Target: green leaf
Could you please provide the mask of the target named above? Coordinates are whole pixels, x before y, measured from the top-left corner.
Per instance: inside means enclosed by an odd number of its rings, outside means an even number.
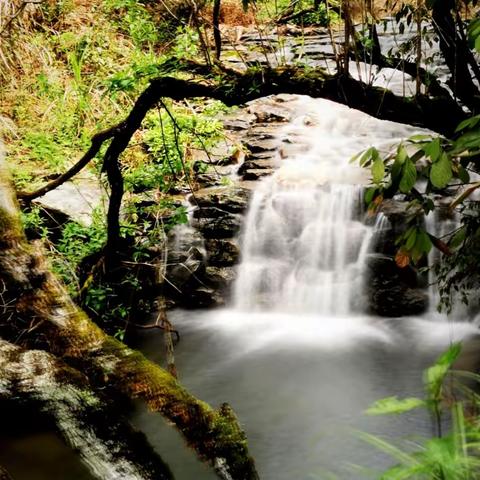
[[[411,410],[416,408],[423,407],[426,405],[424,401],[418,398],[411,398],[399,399],[395,396],[384,398],[373,403],[365,412],[369,415],[400,414]]]
[[[466,184],[470,182],[470,176],[467,170],[461,165],[459,165],[457,175],[460,180],[464,183]]]
[[[364,197],[365,201],[365,202],[368,206],[372,201],[374,197],[377,190],[377,187],[371,187],[366,189]]]
[[[427,233],[423,230],[422,230],[418,232],[417,237],[415,244],[415,246],[416,250],[422,254],[428,254],[430,251],[433,245],[431,240]]]
[[[409,141],[415,143],[429,141],[431,141],[432,137],[430,135],[418,134],[410,137],[409,136]]]
[[[402,169],[402,178],[400,182],[399,188],[402,193],[409,193],[415,184],[416,183],[417,175],[416,167],[410,159],[406,159]]]
[[[429,143],[424,147],[425,154],[430,157],[433,163],[437,161],[439,159],[441,152],[441,147],[440,140],[437,136],[437,138],[435,138]]]
[[[385,166],[382,159],[379,156],[373,163],[371,168],[372,178],[373,183],[378,184],[380,184],[384,177],[385,171]]]
[[[430,171],[430,180],[433,186],[437,188],[443,188],[447,186],[452,177],[452,170],[451,161],[445,152],[441,155],[439,160],[432,164]]]
[[[456,342],[451,345],[448,350],[447,350],[438,357],[434,365],[445,365],[449,367],[453,364],[460,354],[461,352],[462,346],[460,342]]]
[[[461,343],[455,343],[444,353],[438,358],[434,365],[426,370],[425,375],[425,380],[427,392],[429,395],[430,399],[437,400],[439,397],[444,379],[453,363],[458,357],[461,351]]]
[[[398,148],[397,151],[396,159],[402,166],[408,157],[408,156],[407,152],[403,144],[401,143]]]
[[[457,127],[455,131],[457,133],[466,129],[470,129],[475,127],[480,120],[480,115],[476,115],[476,116],[471,117],[461,122]]]
[[[407,250],[411,250],[415,244],[417,235],[417,229],[414,228],[409,235],[406,240],[405,247]]]

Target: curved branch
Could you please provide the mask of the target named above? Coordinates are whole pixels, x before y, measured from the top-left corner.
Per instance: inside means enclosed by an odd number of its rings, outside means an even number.
[[[77,163],[67,171],[41,188],[33,192],[17,192],[17,198],[29,201],[42,196],[61,185],[72,178],[82,170],[97,154],[105,141],[115,136],[115,135],[121,128],[122,123],[120,124],[109,128],[94,135],[91,140],[91,145],[89,149]]]

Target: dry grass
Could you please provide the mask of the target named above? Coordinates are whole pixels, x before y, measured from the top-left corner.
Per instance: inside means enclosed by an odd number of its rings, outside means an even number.
[[[220,23],[229,26],[249,26],[255,24],[255,17],[251,7],[246,11],[243,9],[241,0],[223,0],[221,4],[220,19]],[[203,11],[203,16],[207,24],[211,24],[212,14],[212,6],[208,5]]]

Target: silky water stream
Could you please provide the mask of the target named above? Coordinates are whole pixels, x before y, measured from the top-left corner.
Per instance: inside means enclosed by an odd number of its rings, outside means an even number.
[[[392,464],[392,459],[355,437],[355,430],[378,434],[391,441],[406,442],[420,435],[430,435],[433,427],[427,414],[419,410],[397,417],[367,417],[363,412],[373,401],[390,395],[407,396],[423,395],[422,372],[452,341],[476,335],[477,327],[461,318],[451,319],[440,317],[430,309],[420,318],[378,318],[365,314],[365,262],[386,222],[385,217],[366,223],[361,190],[368,181],[367,172],[348,162],[353,155],[372,145],[384,151],[400,140],[413,134],[414,128],[372,118],[365,114],[325,100],[297,97],[292,101],[297,114],[279,137],[308,144],[307,152],[279,159],[277,171],[256,186],[241,234],[242,257],[229,308],[209,311],[174,311],[169,318],[183,334],[175,352],[181,380],[193,393],[213,404],[228,400],[238,414],[245,428],[262,480],[350,479],[365,478],[359,467],[377,471]],[[143,410],[137,412],[133,420],[157,447],[180,480],[215,478],[207,469],[193,461],[174,434]],[[141,340],[141,348],[153,359],[161,359],[160,339],[148,335]]]

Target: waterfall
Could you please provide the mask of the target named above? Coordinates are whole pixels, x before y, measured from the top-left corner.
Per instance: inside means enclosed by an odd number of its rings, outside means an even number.
[[[296,312],[345,315],[351,313],[353,300],[361,290],[361,271],[373,229],[362,222],[362,187],[336,184],[304,188],[294,185],[282,185],[272,179],[263,184],[255,194],[247,220],[243,248],[243,258],[236,287],[236,307],[247,310],[270,310],[295,313]]]
[[[280,167],[273,176],[265,180],[256,188],[245,223],[242,240],[242,258],[234,291],[234,305],[240,311],[267,311],[343,316],[362,313],[363,269],[375,227],[366,224],[363,197],[364,185],[369,182],[368,171],[348,162],[353,155],[373,145],[385,152],[401,138],[412,134],[414,129],[398,124],[377,120],[358,111],[324,100],[315,100],[299,97],[296,101],[299,114],[293,122],[284,129],[283,138],[291,143],[301,139],[303,148],[298,153],[278,155]]]

